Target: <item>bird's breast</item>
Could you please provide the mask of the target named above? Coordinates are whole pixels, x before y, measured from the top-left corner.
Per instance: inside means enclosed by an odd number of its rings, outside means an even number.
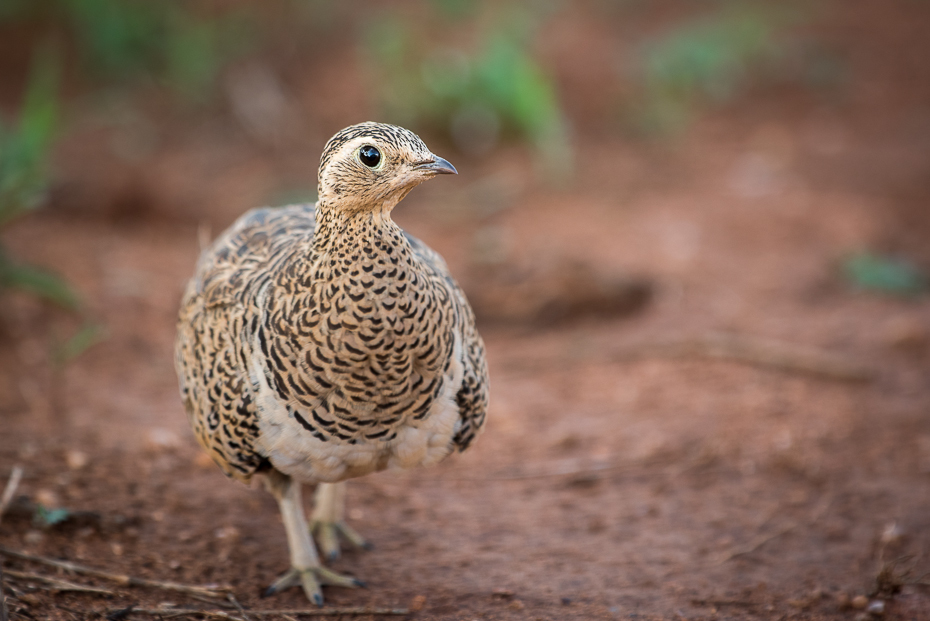
[[[255,346],[262,350],[262,371],[253,388],[270,397],[258,400],[261,408],[268,411],[267,426],[272,460],[312,469],[317,480],[331,480],[337,476],[354,476],[398,462],[406,466],[447,454],[457,415],[454,399],[456,387],[461,384],[461,346],[456,354],[455,319],[451,301],[426,275],[404,261],[367,264],[356,259],[343,266],[336,262],[302,294],[272,297],[273,309],[256,335]]]

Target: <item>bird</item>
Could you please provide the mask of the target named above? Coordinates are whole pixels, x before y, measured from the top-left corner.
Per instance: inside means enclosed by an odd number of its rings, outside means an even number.
[[[391,211],[414,187],[435,176],[458,173],[450,162],[432,153],[415,133],[398,126],[366,121],[338,131],[324,146],[318,172],[318,199],[315,203],[253,209],[243,215],[202,252],[181,300],[175,345],[175,362],[181,398],[197,441],[228,477],[244,482],[259,476],[278,503],[287,538],[291,567],[268,587],[266,596],[299,585],[312,603],[323,606],[322,584],[359,588],[364,582],[323,567],[313,537],[329,561],[340,555],[340,537],[359,548],[369,545],[344,519],[345,480],[384,470],[431,465],[468,448],[485,427],[489,402],[489,382],[485,348],[468,301],[440,255],[393,222]],[[316,484],[314,509],[308,525],[302,503],[302,485]]]

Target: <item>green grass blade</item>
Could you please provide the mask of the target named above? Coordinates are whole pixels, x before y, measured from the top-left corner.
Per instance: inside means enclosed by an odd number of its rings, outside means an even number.
[[[0,267],[0,287],[20,290],[30,293],[68,310],[77,310],[79,306],[79,298],[67,283],[56,275],[43,269],[31,266],[6,264]]]

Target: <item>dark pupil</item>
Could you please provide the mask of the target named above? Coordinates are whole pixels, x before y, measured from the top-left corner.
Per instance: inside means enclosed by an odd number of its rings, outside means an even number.
[[[361,162],[372,169],[377,166],[381,159],[381,154],[375,147],[369,146],[363,146],[360,150],[359,154]]]

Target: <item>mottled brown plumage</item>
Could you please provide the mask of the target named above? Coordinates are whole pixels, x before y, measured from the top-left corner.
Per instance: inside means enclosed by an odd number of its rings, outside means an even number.
[[[435,174],[455,171],[446,161],[433,155],[415,134],[395,126],[365,123],[344,129],[328,142],[320,162],[318,204],[254,210],[244,215],[202,255],[182,302],[175,355],[182,397],[198,440],[226,474],[244,481],[261,472],[282,506],[294,567],[272,587],[273,591],[301,582],[312,601],[322,603],[318,582],[351,585],[352,581],[320,568],[300,507],[300,482],[321,482],[315,515],[325,552],[336,554],[335,531],[360,544],[362,540],[341,521],[343,490],[328,485],[389,467],[409,467],[437,462],[457,448],[464,451],[483,426],[488,400],[487,363],[471,309],[440,256],[403,231],[390,218],[391,209],[415,186]]]

